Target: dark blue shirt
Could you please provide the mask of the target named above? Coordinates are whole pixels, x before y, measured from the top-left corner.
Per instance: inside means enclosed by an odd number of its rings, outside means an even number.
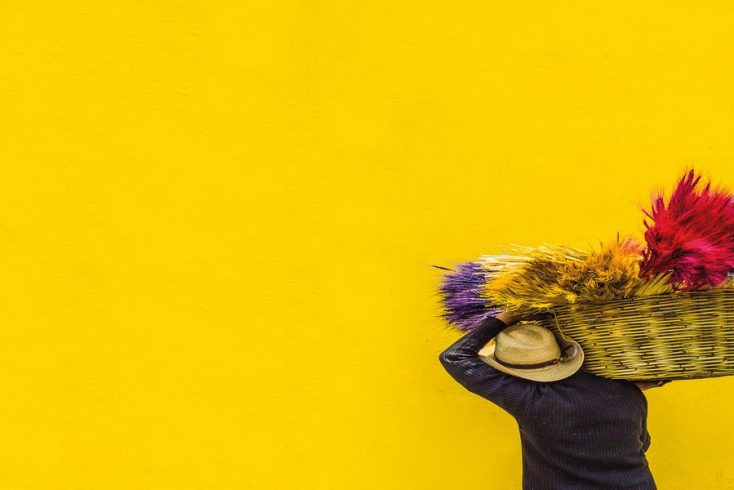
[[[640,388],[630,381],[603,378],[581,370],[562,380],[551,382],[535,382],[502,373],[480,359],[477,352],[507,325],[495,317],[489,317],[476,328],[470,331],[440,354],[440,362],[449,374],[468,390],[496,404],[515,418],[519,427],[522,449],[523,490],[569,490],[574,489],[653,490],[657,488],[649,468],[645,453],[650,444],[650,436],[647,430],[647,400]]]

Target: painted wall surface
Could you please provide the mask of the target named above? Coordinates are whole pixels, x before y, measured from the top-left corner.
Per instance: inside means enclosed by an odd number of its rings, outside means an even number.
[[[0,344],[0,489],[378,489],[520,488],[520,439],[511,416],[456,384],[441,368],[437,355],[459,336],[440,321],[437,291],[441,271],[431,268],[498,252],[506,243],[593,246],[620,233],[642,234],[642,207],[656,188],[670,189],[687,164],[734,188],[734,7],[728,2],[699,1],[689,5],[644,1],[620,8],[619,2],[567,2],[93,1],[5,1],[0,6]],[[734,378],[678,382],[649,392],[650,464],[661,489],[733,489]]]

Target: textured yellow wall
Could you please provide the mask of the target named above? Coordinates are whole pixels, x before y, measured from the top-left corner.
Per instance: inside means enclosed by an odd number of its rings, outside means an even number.
[[[510,416],[460,387],[441,369],[437,354],[458,337],[437,318],[439,270],[430,267],[499,252],[502,243],[592,245],[619,232],[642,233],[642,205],[656,186],[669,190],[687,163],[734,188],[734,38],[730,3],[701,1],[687,8],[660,1],[619,8],[616,2],[347,2],[72,1],[7,1],[0,6],[0,381],[0,489],[378,489],[519,488],[521,473],[518,431]],[[651,465],[661,489],[732,489],[734,378],[680,382],[650,392]]]

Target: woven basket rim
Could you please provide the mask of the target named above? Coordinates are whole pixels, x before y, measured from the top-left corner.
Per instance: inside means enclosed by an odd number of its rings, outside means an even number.
[[[651,295],[637,296],[632,296],[624,298],[617,298],[606,301],[582,301],[571,303],[559,304],[548,308],[548,313],[555,310],[576,309],[588,309],[598,307],[622,305],[627,303],[648,302],[671,301],[699,296],[734,295],[734,287],[728,287],[724,288],[716,288],[688,291],[677,291]]]

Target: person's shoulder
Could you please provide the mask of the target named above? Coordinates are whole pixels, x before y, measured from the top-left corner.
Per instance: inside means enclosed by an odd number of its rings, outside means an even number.
[[[533,383],[541,392],[552,391],[559,389],[578,387],[586,387],[603,388],[609,390],[613,390],[623,384],[629,382],[604,377],[587,372],[587,371],[580,370],[569,376],[558,381],[542,382],[535,382]]]

